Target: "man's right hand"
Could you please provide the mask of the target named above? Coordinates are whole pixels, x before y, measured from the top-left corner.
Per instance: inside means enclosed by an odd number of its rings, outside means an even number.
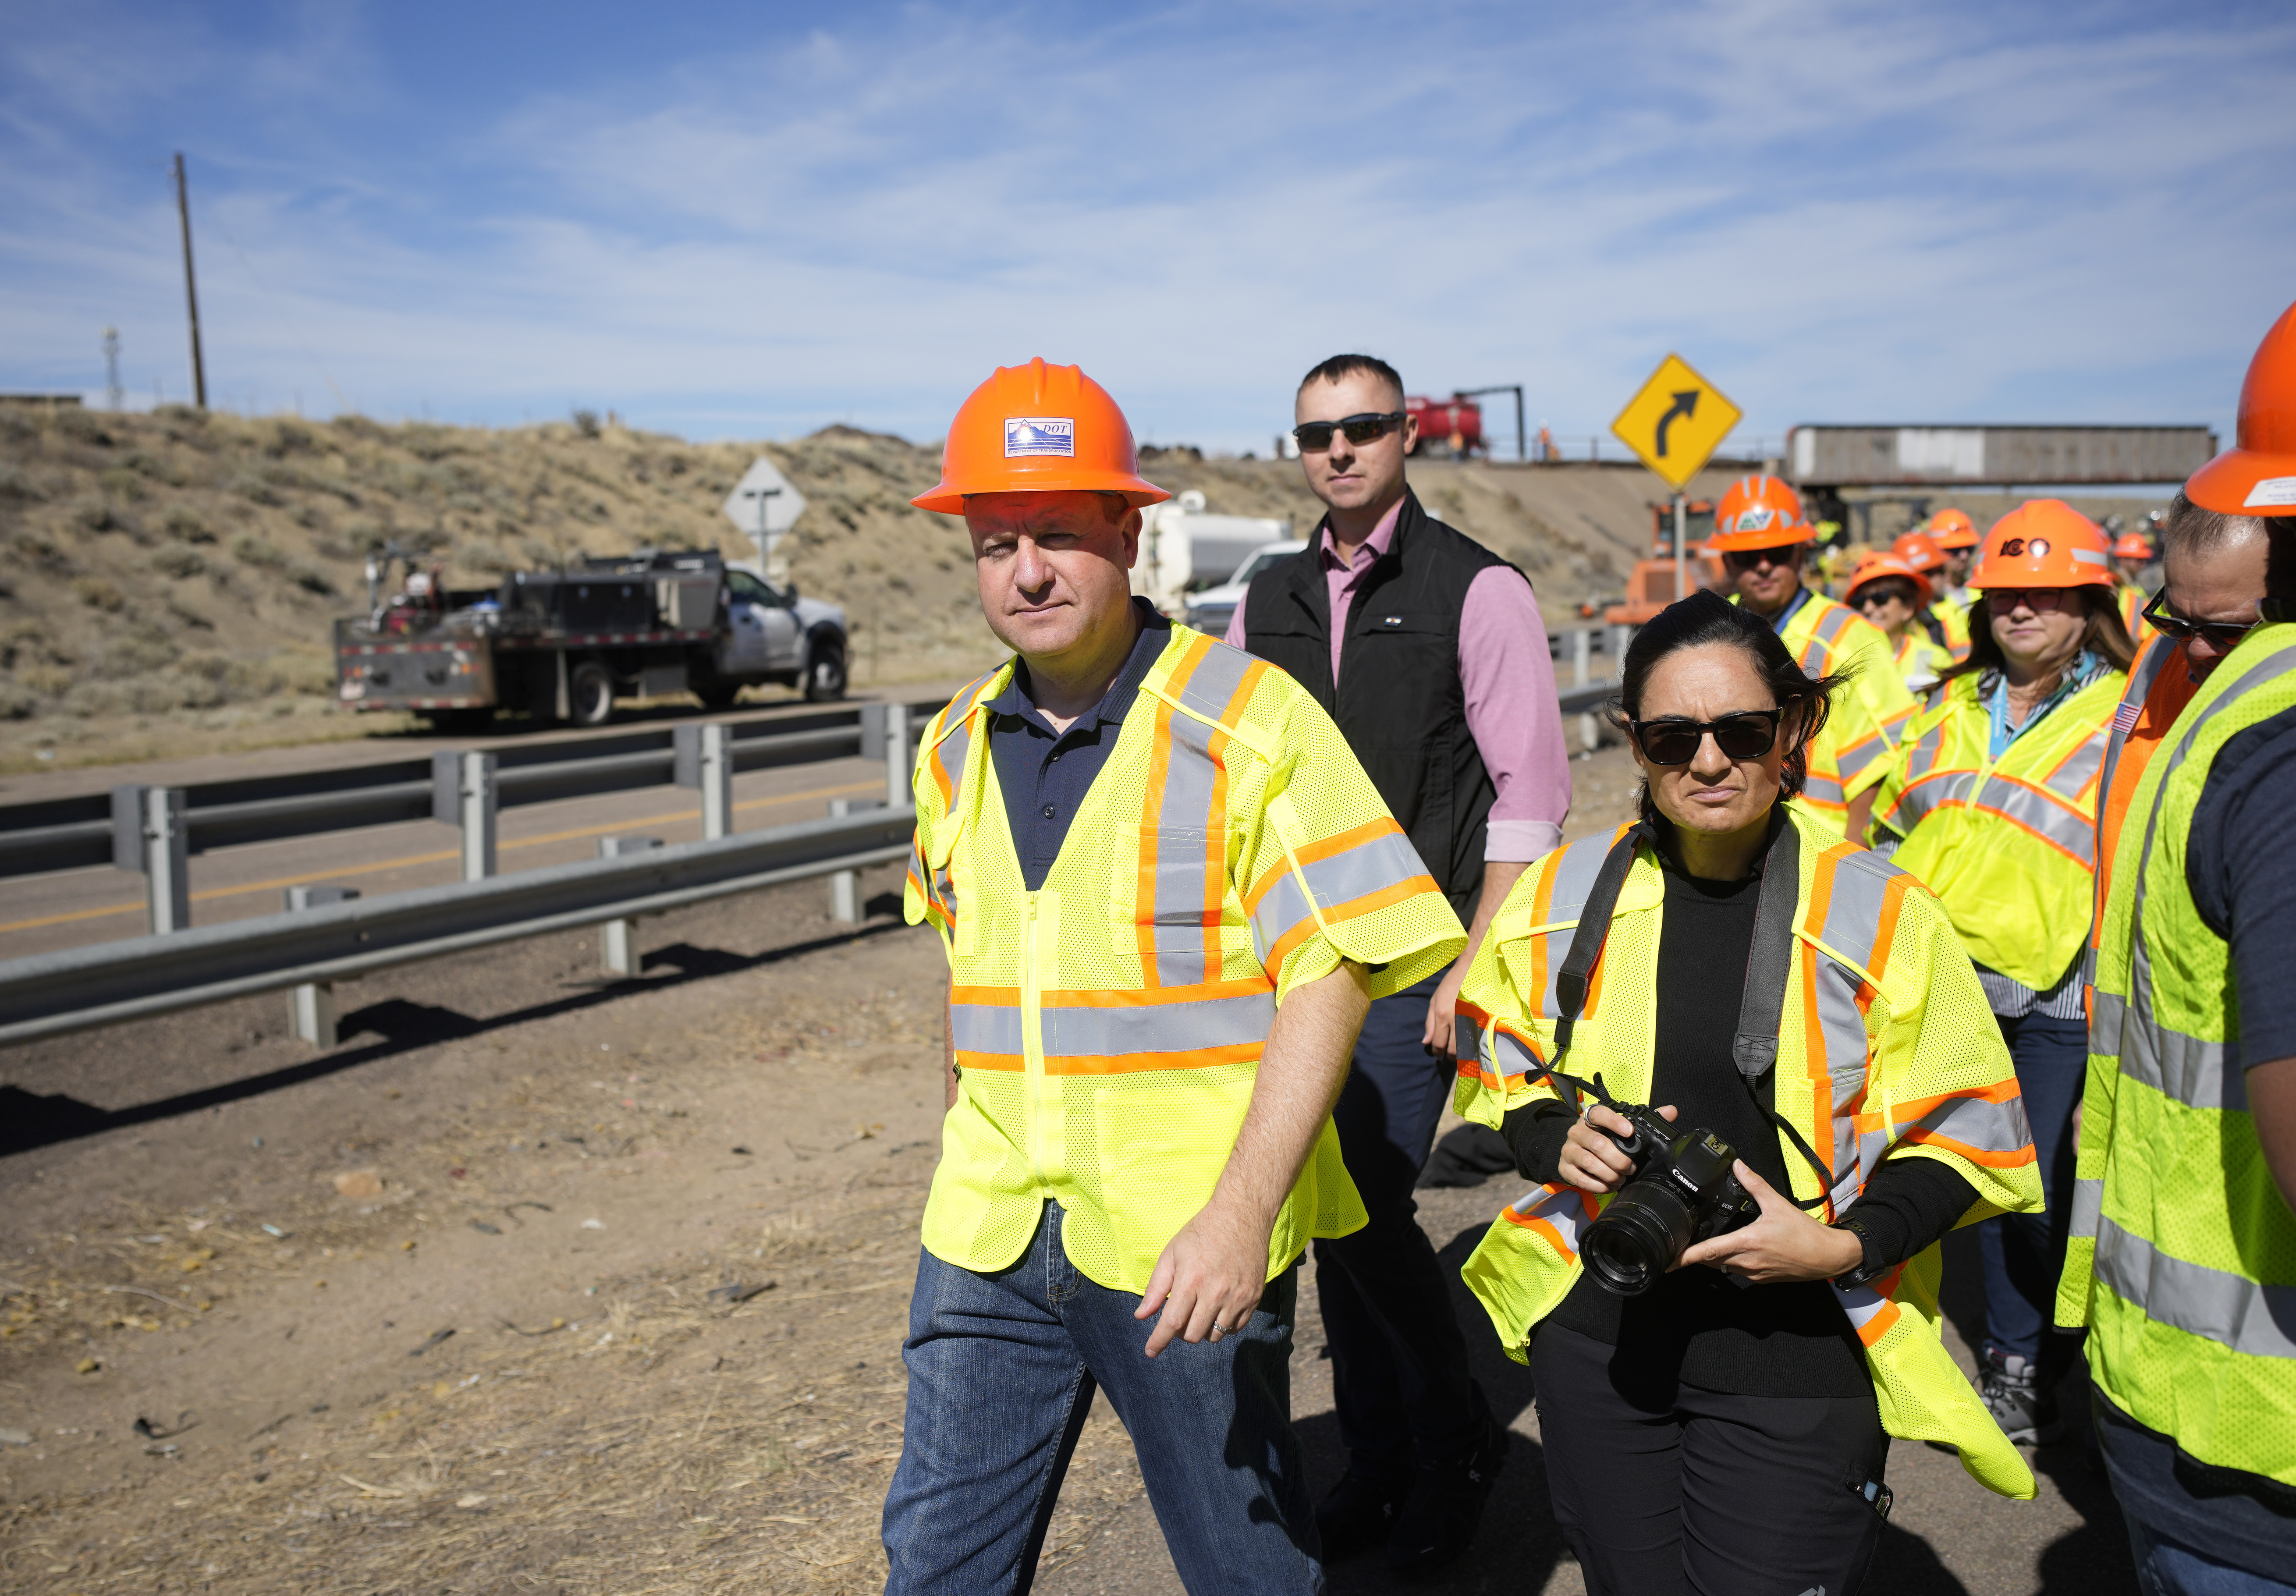
[[[1608,1193],[1620,1190],[1635,1167],[1608,1132],[1631,1138],[1635,1128],[1625,1117],[1605,1105],[1595,1104],[1570,1128],[1558,1162],[1559,1173],[1567,1183],[1589,1192]],[[1669,1123],[1677,1117],[1677,1109],[1670,1104],[1655,1111]]]

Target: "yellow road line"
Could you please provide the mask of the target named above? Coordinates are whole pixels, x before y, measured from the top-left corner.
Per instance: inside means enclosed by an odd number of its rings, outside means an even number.
[[[211,888],[190,894],[191,901],[196,903],[351,876],[381,872],[460,859],[458,849],[429,853],[363,865],[344,866],[226,888]],[[528,847],[625,831],[633,826],[699,820],[701,809],[695,808],[557,831],[500,843],[499,850]],[[747,800],[734,804],[736,812],[882,790],[882,780]],[[141,911],[147,906],[139,901],[0,924],[0,935]]]

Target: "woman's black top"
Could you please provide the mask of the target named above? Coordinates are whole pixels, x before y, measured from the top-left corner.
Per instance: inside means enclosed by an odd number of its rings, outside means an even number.
[[[1719,1392],[1759,1395],[1854,1396],[1872,1388],[1860,1344],[1827,1281],[1742,1285],[1706,1265],[1669,1272],[1649,1293],[1630,1298],[1616,1296],[1586,1271],[1547,1321],[1615,1346],[1644,1372],[1672,1369],[1682,1382]],[[1775,1072],[1762,1076],[1751,1093],[1731,1056],[1760,888],[1759,878],[1726,883],[1691,877],[1661,857],[1666,893],[1658,959],[1652,1103],[1677,1106],[1677,1126],[1712,1129],[1776,1191],[1792,1191],[1780,1137],[1770,1117]],[[1868,1259],[1892,1265],[1919,1252],[1951,1229],[1977,1195],[1963,1175],[1934,1158],[1886,1160],[1871,1177],[1854,1211],[1866,1230]],[[1575,1113],[1550,1100],[1509,1111],[1502,1127],[1522,1174],[1541,1184],[1559,1180],[1558,1160]]]

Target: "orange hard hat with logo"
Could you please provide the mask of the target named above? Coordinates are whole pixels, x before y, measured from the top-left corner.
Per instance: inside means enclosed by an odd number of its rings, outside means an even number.
[[[1925,608],[1932,602],[1933,589],[1926,575],[1896,553],[1875,551],[1863,556],[1854,572],[1847,591],[1847,598],[1852,608],[1857,607],[1858,591],[1866,585],[1882,577],[1899,577],[1909,581],[1915,589],[1915,608]]]
[[[2096,524],[2061,500],[2043,499],[2028,502],[2000,519],[1987,535],[1971,585],[1979,589],[2112,585],[2113,580],[2106,542]]]
[[[1890,552],[1918,572],[1924,574],[1943,569],[1947,562],[1940,545],[1929,533],[1910,531],[1896,539]]]
[[[1818,533],[1807,519],[1799,495],[1782,479],[1761,473],[1739,478],[1724,495],[1715,512],[1715,531],[1704,546],[1710,552],[1727,552],[1777,548],[1815,542]]]
[[[1009,492],[1093,491],[1119,493],[1135,509],[1169,499],[1171,495],[1138,476],[1136,446],[1123,413],[1107,391],[1074,365],[1050,365],[1039,356],[1025,365],[999,368],[964,401],[948,430],[939,483],[910,503],[924,510],[959,515],[969,495]]]
[[[1938,512],[1930,518],[1925,531],[1939,549],[1948,551],[1976,547],[1981,540],[1971,517],[1960,509],[1949,507]]]
[[[2236,446],[2195,472],[2185,485],[2185,495],[2195,505],[2223,513],[2273,516],[2296,514],[2296,306],[2291,306],[2266,334],[2248,369],[2238,402]]]
[[[2150,560],[2152,552],[2151,544],[2141,534],[2132,533],[2121,534],[2111,545],[2111,553],[2116,559]]]

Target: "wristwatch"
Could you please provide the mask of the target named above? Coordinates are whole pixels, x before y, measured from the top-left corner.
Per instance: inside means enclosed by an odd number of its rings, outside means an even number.
[[[1886,1273],[1890,1266],[1882,1259],[1877,1243],[1860,1217],[1854,1215],[1837,1222],[1832,1228],[1855,1234],[1860,1243],[1863,1256],[1858,1266],[1834,1277],[1834,1283],[1844,1288],[1852,1288],[1865,1285]]]

